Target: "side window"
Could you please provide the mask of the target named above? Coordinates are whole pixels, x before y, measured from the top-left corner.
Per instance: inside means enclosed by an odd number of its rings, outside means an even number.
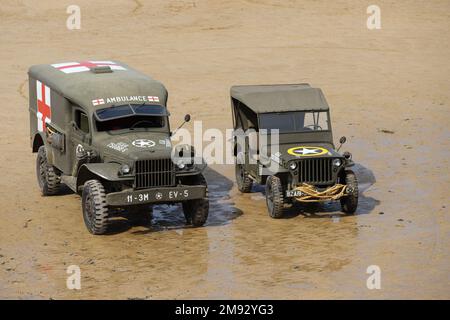
[[[85,133],[89,133],[89,122],[86,113],[80,110],[75,110],[75,121],[77,128]]]

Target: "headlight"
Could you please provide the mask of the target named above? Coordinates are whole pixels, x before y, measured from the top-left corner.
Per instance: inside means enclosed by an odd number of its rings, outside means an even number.
[[[295,170],[297,168],[297,164],[294,160],[294,162],[292,162],[289,164],[289,168],[292,170]]]
[[[131,169],[129,165],[125,164],[121,166],[119,170],[119,173],[122,174],[126,174],[130,173]]]
[[[179,169],[184,169],[186,166],[186,164],[182,162],[178,162],[177,165]]]
[[[338,167],[342,164],[342,161],[339,159],[334,159],[333,162],[333,166]]]

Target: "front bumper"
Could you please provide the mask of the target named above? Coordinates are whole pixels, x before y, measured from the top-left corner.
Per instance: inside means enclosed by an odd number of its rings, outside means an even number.
[[[125,190],[123,191],[110,193],[106,195],[106,203],[111,206],[123,206],[153,203],[162,203],[179,202],[189,200],[205,198],[206,194],[206,186],[200,185],[193,186],[187,185],[180,185],[173,187],[163,187],[139,190]]]
[[[348,190],[346,185],[336,184],[327,188],[323,189],[323,188],[319,189],[315,186],[304,183],[299,185],[293,190],[287,190],[284,195],[288,198],[293,198],[297,201],[302,202],[320,202],[334,200],[339,200],[340,198],[348,195]]]

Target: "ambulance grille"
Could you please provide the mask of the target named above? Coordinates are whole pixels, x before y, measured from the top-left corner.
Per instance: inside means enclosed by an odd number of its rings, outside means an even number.
[[[333,182],[332,158],[317,158],[313,159],[303,159],[298,161],[298,174],[299,182],[311,183],[316,184],[328,184]]]
[[[159,159],[143,160],[139,160],[135,162],[135,188],[139,189],[155,187],[175,186],[175,169],[172,161],[169,157],[168,159]]]

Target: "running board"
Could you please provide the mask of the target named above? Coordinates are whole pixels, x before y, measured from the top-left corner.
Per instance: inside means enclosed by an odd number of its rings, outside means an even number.
[[[64,176],[61,176],[61,182],[67,185],[70,189],[76,193],[78,193],[78,190],[76,190],[76,177],[66,175],[62,175]]]

